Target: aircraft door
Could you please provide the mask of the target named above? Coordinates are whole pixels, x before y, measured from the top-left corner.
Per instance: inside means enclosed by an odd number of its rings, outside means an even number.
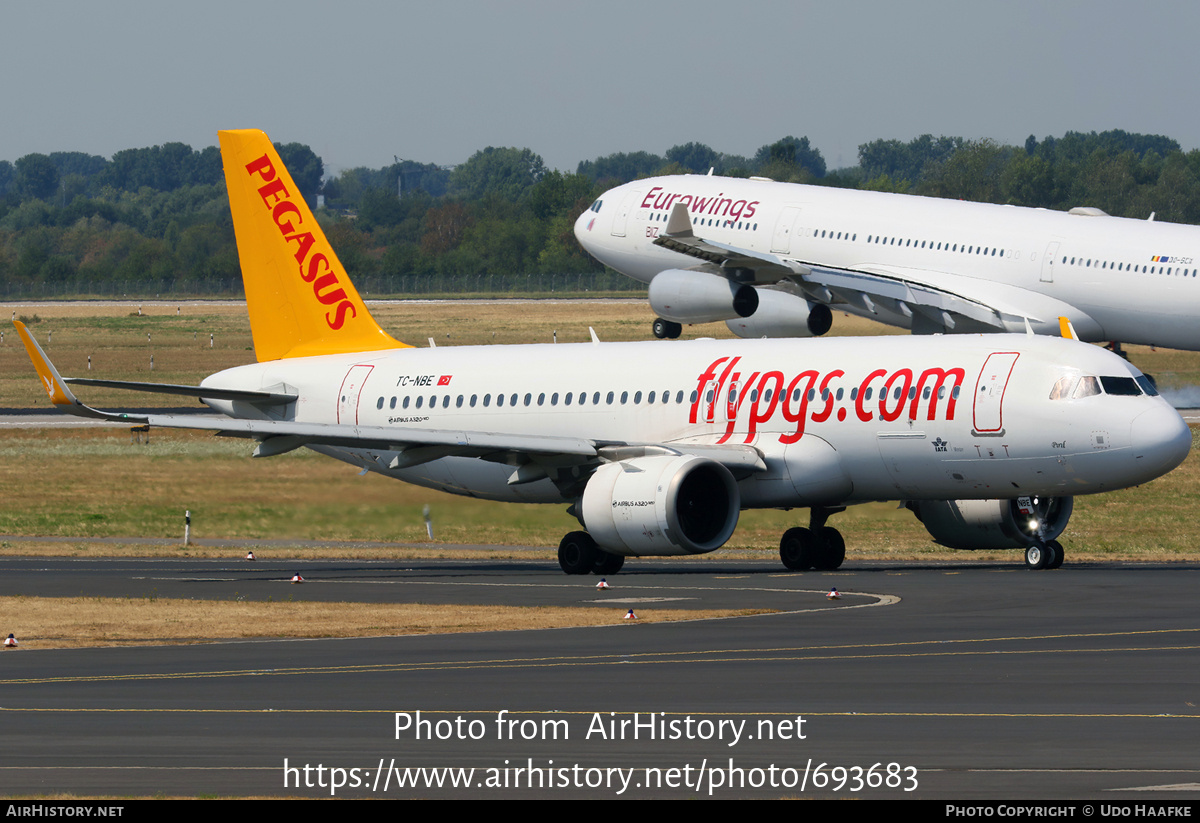
[[[701,400],[704,410],[703,418],[705,422],[715,422],[718,402],[718,383],[715,381],[710,381],[705,385]]]
[[[1056,241],[1049,244],[1042,263],[1040,281],[1050,283],[1054,282],[1054,262],[1060,246],[1060,242]]]
[[[611,236],[622,237],[626,236],[627,221],[630,212],[634,210],[635,204],[639,202],[643,196],[643,192],[639,191],[631,191],[626,196],[614,216],[611,231]]]
[[[343,381],[339,393],[337,423],[358,425],[358,411],[360,395],[366,381],[374,367],[370,365],[355,365],[350,368]]]
[[[777,221],[773,235],[771,253],[789,253],[791,249],[791,241],[795,226],[802,208],[795,206],[788,206],[783,208]]]
[[[976,386],[973,407],[973,426],[976,433],[1000,433],[1003,427],[1002,408],[1003,398],[1011,373],[1019,354],[1015,352],[998,352],[989,355],[982,369]]]
[[[726,421],[732,421],[736,420],[739,403],[738,398],[739,385],[737,381],[732,381],[729,386],[726,397]]]

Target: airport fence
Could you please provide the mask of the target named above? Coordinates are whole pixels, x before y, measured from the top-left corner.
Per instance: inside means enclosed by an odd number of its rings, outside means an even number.
[[[434,274],[366,275],[354,277],[354,281],[361,294],[376,298],[467,294],[585,294],[593,292],[644,294],[646,288],[644,284],[611,271],[574,274]],[[0,282],[0,297],[7,299],[69,299],[74,298],[139,299],[207,296],[237,298],[245,297],[241,279],[129,279],[95,280],[79,278],[63,281],[26,283]]]

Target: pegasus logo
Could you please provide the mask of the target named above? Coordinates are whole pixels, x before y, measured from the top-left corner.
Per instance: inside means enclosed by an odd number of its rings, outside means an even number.
[[[338,274],[332,270],[329,258],[322,252],[311,253],[318,241],[313,233],[302,229],[304,217],[301,209],[291,199],[293,195],[279,178],[268,156],[264,155],[246,165],[246,171],[250,176],[257,175],[264,183],[257,191],[265,207],[270,210],[272,219],[287,243],[295,245],[294,256],[299,266],[299,275],[304,282],[311,283],[314,294],[321,304],[336,307],[325,315],[326,324],[335,331],[341,329],[349,316],[356,317],[358,312],[340,283]]]

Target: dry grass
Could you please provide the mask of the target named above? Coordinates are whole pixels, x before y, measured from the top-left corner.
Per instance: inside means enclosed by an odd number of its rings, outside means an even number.
[[[233,639],[272,638],[333,638],[561,628],[635,623],[624,619],[627,607],[600,605],[588,607],[518,607],[456,605],[270,602],[142,599],[2,597],[0,607],[7,627],[21,642],[18,650],[107,646],[191,644]],[[720,610],[638,609],[638,624],[771,613],[771,610]]]

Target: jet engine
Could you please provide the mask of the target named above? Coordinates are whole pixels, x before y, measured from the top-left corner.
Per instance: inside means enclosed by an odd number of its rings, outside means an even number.
[[[664,455],[637,458],[603,465],[588,480],[579,509],[582,522],[598,545],[608,552],[621,555],[656,556],[706,553],[719,548],[727,542],[737,525],[740,507],[739,490],[731,473],[720,463],[693,455]]]
[[[759,302],[757,311],[751,316],[725,320],[726,324],[733,333],[742,338],[768,338],[820,336],[829,331],[832,324],[832,311],[824,304],[813,304],[801,297],[789,293],[762,288],[758,293]]]
[[[1062,534],[1073,510],[1073,497],[1024,497],[1013,499],[910,501],[907,505],[938,543],[956,549],[988,549],[1025,548],[1038,539],[1049,542]]]
[[[759,291],[752,286],[735,282],[722,276],[696,271],[669,269],[654,276],[649,285],[649,303],[659,317],[676,323],[694,324],[754,315],[759,305]]]

